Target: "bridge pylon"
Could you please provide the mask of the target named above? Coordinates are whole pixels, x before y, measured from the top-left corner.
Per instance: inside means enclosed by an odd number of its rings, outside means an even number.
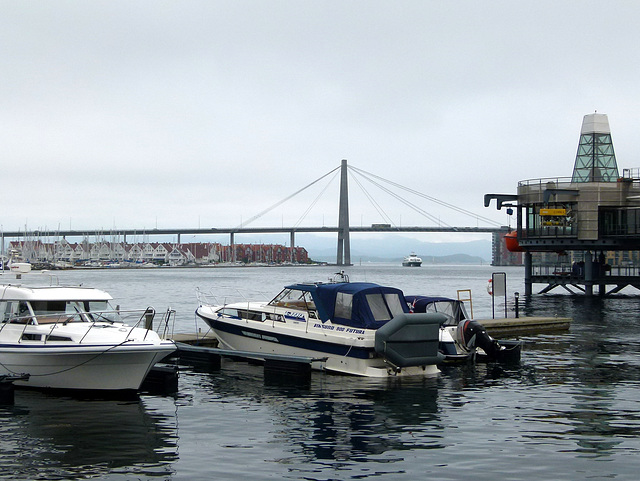
[[[340,191],[339,204],[338,232],[337,255],[337,265],[351,265],[350,252],[349,214],[348,197],[348,187],[347,164],[347,160],[343,159],[341,163]]]

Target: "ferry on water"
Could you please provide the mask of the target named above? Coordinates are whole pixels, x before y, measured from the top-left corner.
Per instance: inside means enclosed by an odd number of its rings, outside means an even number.
[[[422,263],[422,259],[415,254],[416,253],[411,253],[410,255],[405,257],[402,263],[403,267],[420,267]]]

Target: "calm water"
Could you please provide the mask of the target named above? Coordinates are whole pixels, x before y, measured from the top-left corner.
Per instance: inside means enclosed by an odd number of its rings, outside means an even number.
[[[173,397],[142,395],[135,401],[82,400],[17,390],[14,407],[0,407],[0,478],[5,479],[284,479],[329,480],[364,479],[517,480],[636,479],[640,464],[640,295],[600,300],[558,294],[521,302],[522,314],[567,316],[575,319],[569,332],[525,337],[526,346],[519,366],[478,365],[446,366],[438,379],[379,381],[314,373],[309,388],[280,387],[265,383],[261,367],[227,360],[219,372],[204,372],[182,367],[179,393]],[[336,269],[331,267],[277,268],[161,269],[130,271],[60,271],[60,283],[81,283],[107,289],[123,308],[154,306],[159,312],[170,306],[178,311],[176,332],[191,332],[205,325],[195,322],[196,288],[217,290],[239,288],[268,299],[286,283],[329,278]],[[408,293],[440,294],[455,297],[457,289],[472,289],[475,318],[491,317],[492,303],[485,286],[493,271],[506,271],[509,296],[524,290],[522,269],[485,266],[408,268],[373,264],[347,268],[352,281],[363,280],[398,286]],[[502,303],[494,308],[503,314]]]

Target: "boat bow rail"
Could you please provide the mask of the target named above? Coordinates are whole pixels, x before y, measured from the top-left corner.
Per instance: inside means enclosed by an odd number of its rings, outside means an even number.
[[[42,340],[45,343],[55,340],[61,340],[55,329],[71,324],[71,326],[85,327],[76,343],[81,344],[93,330],[111,327],[127,330],[127,339],[138,328],[144,329],[145,334],[141,340],[145,340],[149,332],[156,332],[161,339],[170,339],[173,334],[176,311],[170,308],[164,313],[156,331],[153,326],[156,313],[155,308],[149,307],[143,310],[113,310],[67,313],[63,312],[57,313],[48,312],[42,315],[34,314],[27,314],[13,318],[0,324],[0,333],[4,330],[8,324],[23,324],[22,333],[18,342],[25,340]],[[37,339],[32,337],[38,335]],[[33,328],[37,329],[37,333]]]
[[[213,290],[205,291],[196,286],[196,297],[199,305],[204,306],[224,306],[228,304],[243,302],[253,302],[251,299],[254,294],[258,295],[266,302],[271,298],[262,291],[244,291],[234,287],[216,287],[216,294]]]

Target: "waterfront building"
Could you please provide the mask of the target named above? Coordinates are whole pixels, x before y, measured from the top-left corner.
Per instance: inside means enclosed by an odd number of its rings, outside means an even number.
[[[274,244],[237,244],[230,246],[217,243],[138,243],[110,242],[102,240],[93,243],[86,240],[80,243],[70,243],[64,238],[51,243],[36,241],[14,241],[10,243],[10,249],[18,257],[34,264],[47,264],[52,266],[63,263],[71,265],[89,265],[93,266],[123,264],[160,265],[178,266],[187,265],[207,265],[232,262],[247,263],[279,264],[288,262],[299,263],[309,263],[308,253],[304,247],[290,247]]]
[[[525,294],[531,294],[534,282],[548,284],[541,292],[547,292],[560,285],[569,291],[571,286],[589,295],[593,294],[593,286],[598,286],[600,295],[617,292],[629,285],[640,290],[640,266],[637,262],[640,245],[640,169],[623,169],[620,175],[614,150],[608,118],[605,114],[594,113],[584,116],[572,176],[523,180],[518,183],[517,194],[485,194],[485,207],[495,198],[498,209],[506,207],[517,214],[517,226],[514,233],[505,235],[512,252],[522,252],[525,266]],[[606,286],[613,286],[609,293]]]

